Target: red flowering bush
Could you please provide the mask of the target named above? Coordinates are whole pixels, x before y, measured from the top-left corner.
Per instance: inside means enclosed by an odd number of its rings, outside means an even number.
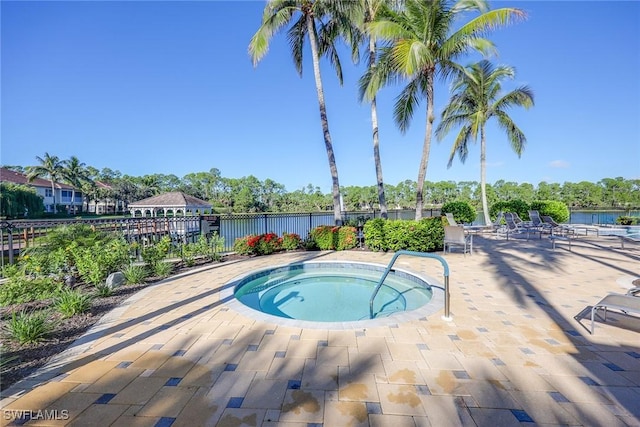
[[[339,227],[337,234],[338,236],[336,250],[346,250],[351,249],[357,246],[358,242],[357,237],[357,231],[355,227],[348,226]]]
[[[234,243],[234,251],[240,255],[265,255],[273,253],[281,249],[282,239],[278,237],[275,233],[265,233],[267,234],[255,235],[249,235],[241,238],[237,238]]]
[[[277,235],[273,233],[267,233],[259,236],[258,241],[256,245],[256,254],[261,255],[265,255],[270,254],[280,249],[280,243],[279,239]]]

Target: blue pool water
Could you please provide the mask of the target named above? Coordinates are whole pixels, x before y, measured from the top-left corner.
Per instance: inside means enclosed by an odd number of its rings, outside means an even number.
[[[369,264],[353,263],[323,262],[319,263],[303,263],[259,271],[243,279],[235,287],[235,298],[247,306],[258,311],[283,318],[324,322],[338,322],[370,319],[369,304],[373,291],[384,271],[384,267]],[[385,317],[395,313],[414,310],[423,306],[431,301],[433,293],[430,285],[424,280],[407,272],[396,270],[389,274],[374,301],[374,318]]]

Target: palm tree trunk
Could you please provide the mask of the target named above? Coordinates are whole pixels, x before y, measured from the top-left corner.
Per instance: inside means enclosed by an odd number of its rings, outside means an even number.
[[[416,197],[416,206],[415,219],[419,221],[422,217],[424,184],[427,168],[431,142],[434,117],[433,111],[434,107],[433,95],[434,89],[433,79],[434,79],[433,70],[427,76],[427,111],[425,136],[419,171],[418,175]]]
[[[378,197],[382,219],[388,219],[386,200],[385,196],[383,176],[379,148],[379,137],[377,111],[376,98],[374,96],[371,102],[371,114],[373,138],[373,143],[374,161],[376,170],[377,186]],[[370,57],[369,62],[369,67],[372,68],[375,64],[376,45],[374,39],[370,37],[369,42],[369,53]]]
[[[334,220],[336,225],[342,225],[342,218],[340,198],[340,190],[337,167],[334,154],[329,128],[325,102],[322,82],[320,72],[319,59],[315,29],[313,21],[313,16],[309,14],[306,19],[309,38],[312,54],[313,66],[319,106],[321,122],[326,150],[332,179],[332,190],[334,213]]]
[[[53,177],[51,177],[52,199],[53,197],[53,213],[56,214],[56,202],[55,191],[55,187]]]
[[[484,127],[483,125],[480,130],[481,134],[481,140],[480,149],[481,153],[480,162],[481,176],[480,180],[481,186],[481,191],[482,207],[484,216],[485,224],[488,225],[491,223],[489,213],[487,201],[486,188],[486,145]]]

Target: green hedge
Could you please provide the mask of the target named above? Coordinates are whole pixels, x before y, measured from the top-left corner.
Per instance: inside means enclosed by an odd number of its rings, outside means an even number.
[[[333,226],[323,225],[315,228],[310,231],[309,239],[314,243],[314,246],[321,250],[348,250],[356,247],[358,243],[357,238],[357,232],[355,227],[349,226]]]
[[[452,213],[454,218],[457,223],[471,223],[477,219],[477,213],[473,206],[469,202],[463,201],[454,201],[452,202],[446,203],[442,206],[441,211],[442,214],[448,213]]]
[[[568,221],[570,217],[570,213],[568,208],[566,204],[562,202],[558,201],[550,200],[546,200],[542,201],[533,201],[531,204],[531,209],[539,212],[541,217],[544,216],[549,216],[554,219],[555,222],[559,223],[563,223]]]
[[[407,250],[421,252],[431,252],[442,249],[444,236],[444,228],[440,217],[433,218],[425,218],[419,221],[411,220],[393,220],[375,219],[367,222],[364,227],[365,244],[370,250],[377,251],[390,251]]]

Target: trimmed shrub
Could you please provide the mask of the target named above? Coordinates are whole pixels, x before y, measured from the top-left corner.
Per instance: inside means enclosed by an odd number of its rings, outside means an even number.
[[[337,232],[341,227],[324,225],[316,227],[310,231],[310,237],[315,243],[320,250],[335,250],[337,246],[338,237]]]
[[[337,236],[338,236],[336,250],[347,250],[352,249],[356,247],[358,243],[357,236],[357,228],[350,226],[343,226],[338,229]]]
[[[380,218],[376,218],[368,221],[364,224],[363,231],[365,242],[365,244],[369,250],[376,251],[387,251],[387,246],[384,231],[386,220]]]
[[[616,218],[616,224],[623,225],[636,225],[640,224],[640,217],[632,216],[620,216]]]
[[[549,200],[543,201],[535,201],[531,203],[530,209],[539,211],[540,216],[549,216],[554,219],[557,223],[563,223],[568,221],[570,217],[570,213],[568,208],[566,204],[559,201]]]
[[[147,246],[142,249],[141,254],[142,258],[147,265],[153,270],[157,264],[164,260],[167,256],[169,252],[171,245],[171,239],[167,236],[163,236],[159,241],[151,245]]]
[[[238,238],[234,242],[233,251],[240,255],[249,255],[253,253],[253,249],[248,244],[249,240],[256,236],[254,235],[250,235]]]
[[[444,204],[441,209],[442,214],[448,213],[452,213],[454,218],[456,222],[461,223],[471,223],[477,219],[477,213],[475,209],[469,202],[465,201],[452,201]]]
[[[281,245],[282,249],[287,250],[296,250],[301,247],[302,242],[300,236],[297,234],[284,232],[282,237],[282,241]]]
[[[425,218],[419,221],[411,220],[403,220],[385,221],[384,226],[385,245],[382,250],[389,250],[393,251],[406,250],[421,252],[430,252],[441,249],[443,245],[444,233],[443,225],[440,216],[433,218]]]
[[[357,231],[355,227],[349,226],[332,226],[325,225],[316,227],[310,231],[309,238],[309,242],[305,243],[308,249],[314,246],[321,250],[347,250],[356,247],[358,243],[357,236]]]
[[[506,201],[501,201],[496,203],[490,207],[489,211],[491,219],[495,219],[499,211],[506,212],[510,212],[515,213],[523,220],[530,220],[528,212],[531,208],[527,202],[517,199]]]
[[[51,298],[65,286],[63,282],[50,277],[30,277],[18,274],[9,278],[9,280],[0,286],[0,306],[3,306]]]

